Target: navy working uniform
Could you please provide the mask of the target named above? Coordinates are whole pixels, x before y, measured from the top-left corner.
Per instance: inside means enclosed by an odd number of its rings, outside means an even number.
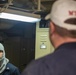
[[[46,56],[36,60],[37,61],[33,61],[28,67],[26,67],[22,74],[23,75],[76,75],[76,0],[56,0],[56,1],[53,5],[51,11],[45,18],[46,20],[50,19],[50,22],[48,23],[49,25],[49,38],[51,43],[54,47],[55,48],[55,52]]]
[[[70,42],[72,43],[67,43],[63,44],[56,49],[54,53],[48,55],[40,59],[38,59],[34,61],[23,71],[22,75],[76,75],[76,42]]]
[[[13,64],[9,63],[5,66],[7,67],[5,69],[0,75],[20,75],[20,73],[17,67],[16,68]]]

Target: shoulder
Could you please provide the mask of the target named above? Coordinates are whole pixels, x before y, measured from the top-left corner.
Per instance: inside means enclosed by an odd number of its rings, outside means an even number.
[[[57,62],[57,60],[62,60],[58,58],[61,57],[56,55],[59,55],[59,52],[55,52],[53,53],[43,57],[36,60],[34,60],[26,67],[22,73],[22,75],[39,75],[41,73],[43,75],[50,75],[47,73],[50,73],[51,69],[52,71],[54,67],[53,67]]]
[[[4,72],[3,71],[4,75],[20,75],[20,73],[17,67],[10,63],[7,63],[5,71]]]
[[[14,65],[10,63],[9,62],[6,66],[6,69],[10,71],[11,73],[15,72],[19,72],[19,69]]]
[[[5,66],[11,69],[17,69],[17,67],[10,63],[9,63]]]
[[[60,60],[62,59],[58,59],[62,57],[60,57],[61,55],[60,54],[60,50],[58,51],[53,52],[55,53],[49,54],[47,55],[38,59],[34,60],[28,65],[26,69],[36,68],[37,70],[39,68],[48,66],[48,64],[53,64],[51,65],[55,64],[57,59]]]
[[[48,60],[50,59],[47,59],[51,56],[49,55],[44,57],[43,57],[36,60],[33,60],[24,70],[22,74],[23,75],[39,75],[39,71],[43,71],[42,72],[47,70],[47,65],[49,68],[48,64],[48,62],[47,64]],[[47,61],[47,62],[46,62],[46,61]]]

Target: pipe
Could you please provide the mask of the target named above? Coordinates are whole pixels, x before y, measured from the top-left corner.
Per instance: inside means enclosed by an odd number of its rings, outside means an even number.
[[[41,4],[41,0],[38,0],[38,11],[40,11]]]

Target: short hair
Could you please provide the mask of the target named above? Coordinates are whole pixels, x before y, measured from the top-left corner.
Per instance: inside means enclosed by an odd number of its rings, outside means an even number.
[[[76,30],[68,30],[64,28],[57,26],[59,25],[53,24],[55,25],[55,29],[58,34],[63,37],[67,37],[76,38]],[[71,18],[64,21],[64,22],[69,24],[73,24],[76,25],[76,18]]]

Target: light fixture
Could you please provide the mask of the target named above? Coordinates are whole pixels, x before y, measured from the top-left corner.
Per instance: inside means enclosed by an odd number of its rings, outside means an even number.
[[[6,11],[0,13],[0,18],[5,19],[14,20],[26,22],[32,22],[32,23],[40,21],[40,15],[33,14],[31,13],[27,13],[23,11],[16,10],[10,9],[6,9]]]

